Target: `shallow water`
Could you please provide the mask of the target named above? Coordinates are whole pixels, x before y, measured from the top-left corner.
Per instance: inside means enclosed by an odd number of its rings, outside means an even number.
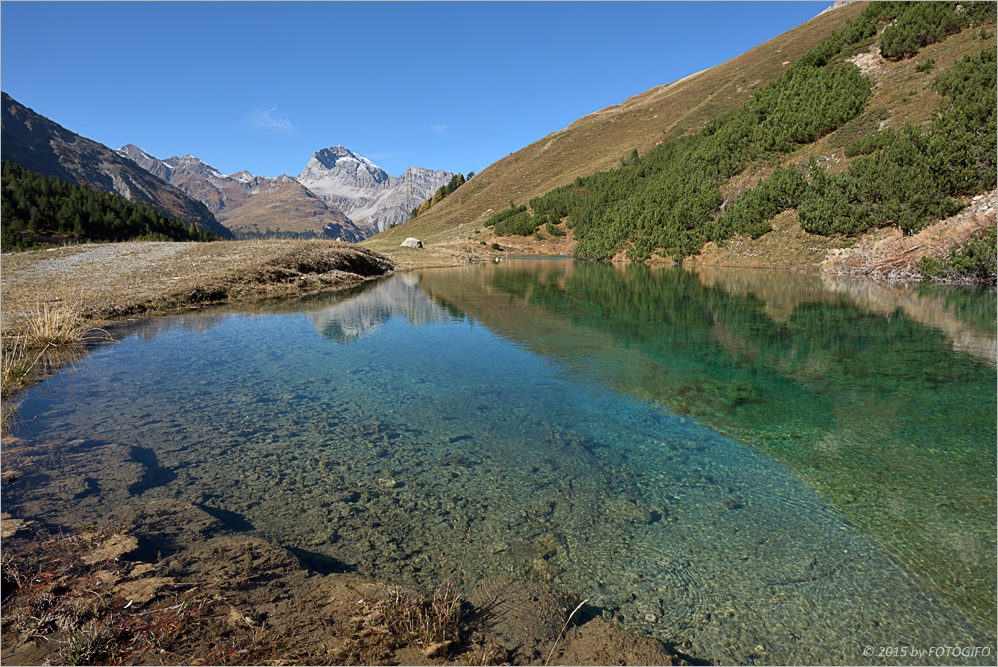
[[[700,272],[528,260],[396,276],[349,293],[275,305],[271,312],[202,314],[145,322],[119,333],[124,338],[30,392],[21,408],[21,435],[48,474],[4,491],[4,509],[61,526],[111,517],[133,503],[163,496],[194,502],[238,530],[257,532],[294,550],[306,565],[320,572],[345,571],[430,586],[450,577],[467,589],[480,577],[501,574],[532,578],[588,599],[634,630],[676,642],[692,655],[730,663],[990,663],[994,647],[995,539],[994,294],[883,288],[762,272]],[[987,659],[880,657],[880,648],[956,646],[991,646]]]

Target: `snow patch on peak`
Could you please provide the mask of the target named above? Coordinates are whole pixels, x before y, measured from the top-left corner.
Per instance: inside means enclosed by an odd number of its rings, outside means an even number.
[[[131,159],[136,154],[148,160],[158,160],[156,158],[134,144],[127,144],[116,150],[116,152],[121,156]]]
[[[341,162],[355,162],[370,168],[369,170],[384,171],[367,158],[339,145],[319,150],[313,154],[313,159],[327,169],[333,169]]]

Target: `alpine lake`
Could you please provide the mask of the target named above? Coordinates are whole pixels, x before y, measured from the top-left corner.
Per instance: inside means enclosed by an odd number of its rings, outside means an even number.
[[[633,632],[660,638],[690,655],[720,664],[994,664],[996,609],[996,301],[995,290],[902,285],[770,271],[644,266],[514,258],[501,263],[399,274],[344,292],[127,323],[109,330],[115,340],[25,393],[16,434],[35,463],[25,482],[3,489],[4,510],[56,530],[111,520],[131,503],[163,498],[195,504],[228,525],[285,546],[315,572],[351,571],[383,581],[433,587],[450,578],[464,592],[486,576],[524,577],[575,595]],[[977,646],[976,654],[944,649]]]

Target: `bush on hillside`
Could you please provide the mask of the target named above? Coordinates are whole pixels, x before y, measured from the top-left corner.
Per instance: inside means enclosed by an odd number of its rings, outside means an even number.
[[[992,56],[990,80],[984,72],[984,54],[937,77],[936,87],[946,98],[925,136],[916,128],[876,133],[888,113],[880,108],[860,115],[872,93],[870,81],[845,57],[871,42],[879,26],[893,21],[895,37],[914,35],[917,43],[927,43],[937,26],[949,26],[933,18],[939,10],[921,8],[918,3],[874,2],[843,28],[809,51],[741,107],[714,120],[697,133],[666,141],[641,156],[634,154],[620,159],[620,168],[579,178],[529,202],[536,215],[563,218],[577,240],[576,256],[592,259],[610,258],[626,245],[630,259],[645,260],[654,252],[677,260],[699,252],[706,240],[722,241],[737,233],[763,234],[771,228],[767,221],[784,209],[797,206],[807,230],[825,234],[855,234],[876,225],[896,224],[910,233],[931,217],[947,215],[959,207],[950,197],[978,192],[994,183],[994,65]],[[828,141],[856,159],[846,174],[831,176],[813,164],[806,171],[781,170],[731,204],[720,218],[720,185],[755,161],[775,162],[832,132],[837,135]],[[971,3],[959,15],[963,26],[994,19],[994,3]]]
[[[920,271],[926,277],[945,279],[959,279],[970,278],[985,282],[993,282],[998,271],[998,231],[993,227],[988,229],[982,234],[972,238],[958,248],[951,248],[948,259],[939,260],[929,257],[921,258]]]
[[[916,232],[931,220],[944,218],[960,210],[963,206],[951,197],[971,195],[994,187],[997,179],[995,158],[998,117],[996,110],[996,48],[992,46],[962,59],[949,70],[938,75],[932,85],[945,97],[936,110],[926,132],[909,124],[899,131],[887,131],[851,144],[846,153],[858,155],[846,172],[831,176],[813,162],[810,168],[811,184],[798,209],[801,224],[807,232],[823,234],[858,234],[872,227],[895,225],[907,233]]]
[[[510,200],[510,208],[495,214],[486,220],[484,224],[487,227],[491,227],[511,217],[519,214],[527,210],[527,206],[522,205],[518,207]]]
[[[494,227],[494,231],[497,236],[509,236],[513,235],[524,236],[528,236],[534,234],[537,228],[538,224],[532,216],[524,211],[496,223]]]
[[[916,2],[914,3],[890,3],[904,5],[894,10],[895,21],[885,28],[880,38],[879,46],[882,54],[885,58],[897,60],[912,57],[927,45],[938,42],[968,26],[995,21],[995,2]]]

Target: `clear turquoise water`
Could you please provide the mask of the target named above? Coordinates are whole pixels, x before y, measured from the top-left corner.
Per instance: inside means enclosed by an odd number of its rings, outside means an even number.
[[[994,294],[881,288],[780,274],[705,273],[524,260],[498,265],[397,276],[354,292],[274,305],[254,313],[208,313],[146,322],[119,332],[122,343],[104,348],[30,392],[21,408],[22,436],[48,474],[4,491],[4,505],[56,526],[111,517],[137,502],[164,497],[195,503],[227,521],[234,530],[252,531],[286,545],[317,572],[342,570],[429,586],[451,577],[467,589],[483,575],[515,575],[543,581],[620,616],[629,628],[677,643],[692,655],[729,663],[908,663],[910,659],[864,658],[864,647],[986,645],[994,652],[995,446]],[[989,663],[926,657],[922,662]]]

